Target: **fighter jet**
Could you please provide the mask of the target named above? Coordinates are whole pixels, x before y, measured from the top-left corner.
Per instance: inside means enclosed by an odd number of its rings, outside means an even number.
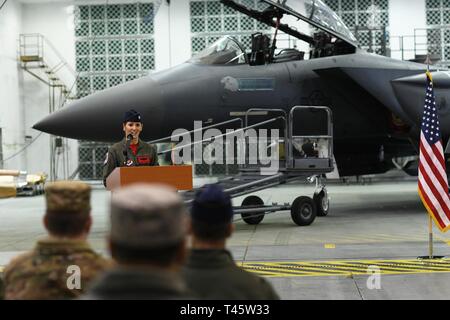
[[[223,4],[274,28],[276,33],[272,39],[262,33],[252,35],[252,52],[246,52],[238,41],[232,37],[224,37],[183,64],[91,95],[76,101],[38,122],[33,128],[58,136],[91,141],[112,142],[120,140],[123,134],[120,125],[123,113],[130,108],[138,110],[145,120],[142,138],[148,141],[168,136],[177,128],[193,129],[195,120],[210,124],[225,121],[252,108],[281,108],[287,111],[296,105],[328,106],[332,109],[334,124],[334,156],[341,176],[382,173],[394,167],[393,159],[417,154],[420,123],[425,98],[427,65],[393,59],[367,52],[359,48],[357,40],[338,16],[320,0],[287,0],[281,1],[262,0],[266,7],[260,10],[249,8],[232,0],[220,0]],[[450,99],[450,73],[431,67],[441,122],[442,133],[445,145],[450,134],[450,117],[447,103]],[[277,36],[281,31],[305,44],[306,50],[302,51],[297,48],[277,49]],[[318,126],[313,122],[305,122],[306,129]],[[304,25],[300,28],[293,25],[297,22]]]

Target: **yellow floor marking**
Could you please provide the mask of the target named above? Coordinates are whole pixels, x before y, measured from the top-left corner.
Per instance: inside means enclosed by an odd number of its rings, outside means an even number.
[[[376,266],[380,268],[381,274],[412,274],[435,273],[450,273],[450,259],[442,259],[440,260],[350,260],[328,261],[285,261],[277,262],[273,261],[267,262],[246,262],[242,264],[243,268],[252,272],[271,277],[285,277],[326,276],[338,276],[361,275],[367,274],[369,266]]]
[[[336,245],[334,244],[325,244],[324,247],[326,249],[335,249],[336,247]]]

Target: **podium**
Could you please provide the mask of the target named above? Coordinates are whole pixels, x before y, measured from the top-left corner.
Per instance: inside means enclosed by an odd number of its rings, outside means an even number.
[[[124,186],[136,183],[156,183],[169,185],[179,190],[189,190],[193,189],[192,165],[181,165],[179,166],[152,166],[130,167],[116,167],[106,179],[106,186],[108,190],[112,191]]]

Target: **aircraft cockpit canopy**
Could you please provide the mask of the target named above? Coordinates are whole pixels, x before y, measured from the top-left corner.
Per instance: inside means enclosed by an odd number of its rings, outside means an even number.
[[[321,0],[304,0],[305,15],[307,18],[321,26],[336,33],[349,43],[355,43],[358,41],[352,33],[344,23],[340,17],[333,11]],[[294,3],[299,2],[298,0],[287,0],[285,5],[289,6],[292,4],[294,8]]]
[[[244,48],[234,37],[228,36],[223,37],[193,57],[189,62],[197,64],[212,65],[232,65],[241,64],[260,65],[306,59],[305,55],[310,59],[354,53],[358,47],[357,40],[338,15],[334,12],[321,0],[285,0],[281,2],[272,0],[260,0],[266,5],[265,9],[256,10],[249,8],[235,0],[220,0],[221,3],[270,26],[272,34],[266,34],[259,32],[252,34],[250,52],[246,52]],[[294,47],[289,45],[291,40],[286,41],[286,35],[301,40],[300,44],[294,43]],[[268,29],[262,31],[267,33]]]
[[[230,36],[224,36],[215,42],[209,47],[205,49],[199,53],[190,60],[191,63],[211,65],[228,65],[243,64],[247,63],[247,58],[245,52],[242,47],[240,43],[234,38]]]

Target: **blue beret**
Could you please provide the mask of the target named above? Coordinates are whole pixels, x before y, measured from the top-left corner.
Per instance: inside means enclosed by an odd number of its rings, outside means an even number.
[[[211,184],[203,187],[196,195],[191,208],[191,217],[193,221],[200,221],[213,224],[216,223],[228,223],[232,221],[233,217],[233,210],[230,196],[226,194],[221,186],[217,184]]]
[[[123,123],[130,122],[142,122],[142,119],[141,114],[133,109],[130,110],[126,112],[125,112],[124,116]]]

